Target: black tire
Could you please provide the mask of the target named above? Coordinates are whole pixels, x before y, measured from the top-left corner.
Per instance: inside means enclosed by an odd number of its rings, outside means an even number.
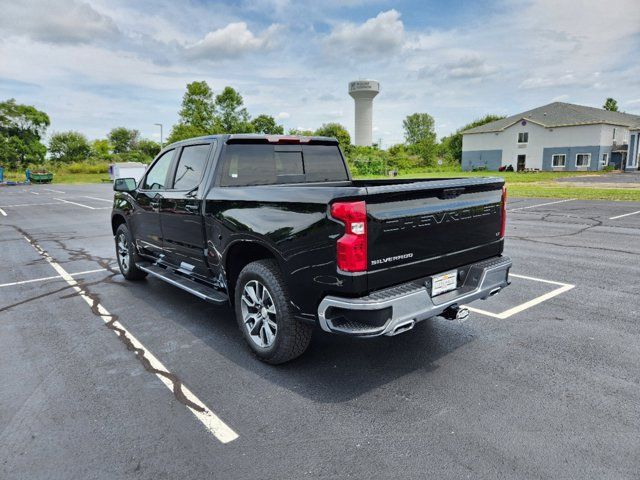
[[[270,364],[279,364],[287,362],[301,355],[307,348],[310,342],[313,331],[313,327],[294,318],[287,289],[275,260],[260,260],[251,263],[244,267],[238,277],[235,288],[235,311],[238,325],[247,343],[255,355],[261,360]],[[258,317],[272,319],[277,326],[275,333],[270,329],[274,338],[270,345],[258,345],[257,342],[262,342],[266,336],[262,333],[269,327],[263,323],[256,336],[249,333],[252,327],[256,328],[257,320],[250,320],[245,323],[245,313],[250,315],[254,311],[270,312],[272,302],[275,308],[275,312],[271,317],[269,312],[264,317]],[[262,298],[267,297],[263,303],[253,302],[263,308],[257,308],[248,304],[252,301],[246,293],[255,287],[259,288],[260,284],[266,288],[268,295],[261,294]],[[243,300],[243,295],[250,301]]]
[[[147,273],[139,269],[136,264],[136,260],[137,256],[129,230],[125,224],[122,224],[117,228],[115,236],[116,256],[120,271],[127,280],[139,280],[144,279],[147,275]],[[120,241],[122,241],[126,247],[127,257],[122,256]]]

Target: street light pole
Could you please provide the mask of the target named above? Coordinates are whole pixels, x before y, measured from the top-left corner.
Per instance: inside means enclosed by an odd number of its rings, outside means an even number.
[[[160,127],[160,138],[161,150],[163,147],[163,125],[160,123],[153,124]]]

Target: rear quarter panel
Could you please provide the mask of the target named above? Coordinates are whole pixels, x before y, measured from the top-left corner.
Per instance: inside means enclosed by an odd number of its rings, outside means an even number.
[[[292,300],[300,315],[313,316],[321,297],[328,294],[348,295],[366,290],[366,277],[362,275],[342,275],[337,272],[336,263],[335,240],[343,234],[344,227],[328,217],[329,202],[338,197],[357,197],[365,193],[364,189],[345,187],[300,186],[278,185],[272,186],[238,187],[215,187],[209,191],[205,201],[205,222],[208,239],[210,263],[218,262],[223,269],[230,259],[228,255],[231,247],[241,242],[256,242],[268,248],[275,256],[284,274]]]

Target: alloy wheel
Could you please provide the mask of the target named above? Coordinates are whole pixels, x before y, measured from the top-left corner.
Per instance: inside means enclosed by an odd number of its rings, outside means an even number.
[[[277,333],[277,314],[275,304],[269,291],[263,284],[256,280],[251,280],[245,284],[241,298],[241,309],[244,325],[252,341],[258,346],[262,348],[267,348],[274,344]]]
[[[126,237],[124,233],[120,233],[117,238],[116,245],[118,260],[123,271],[128,271],[130,263],[130,256],[128,247],[128,243]]]

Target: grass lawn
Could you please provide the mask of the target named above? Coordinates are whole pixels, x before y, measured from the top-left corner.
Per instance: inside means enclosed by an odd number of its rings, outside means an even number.
[[[591,175],[601,175],[603,172],[543,172],[529,173],[507,172],[487,172],[438,171],[436,172],[422,172],[402,174],[395,178],[446,178],[467,177],[498,176],[505,179],[511,197],[538,197],[561,198],[593,199],[623,201],[640,201],[640,188],[611,187],[607,188],[594,182],[593,187],[581,185],[573,186],[569,183],[556,182],[557,178]],[[71,173],[61,170],[54,173],[53,184],[60,184],[100,183],[109,177],[107,173]],[[5,180],[24,181],[24,172],[5,172]],[[365,176],[357,178],[387,178],[380,176]],[[615,178],[610,181],[615,184]]]
[[[636,201],[640,202],[640,188],[600,188],[597,183],[592,187],[572,187],[570,183],[517,183],[508,185],[509,196],[514,197],[538,197],[561,198],[570,198],[594,200],[629,201]]]
[[[402,174],[396,178],[446,178],[491,176],[504,178],[508,187],[509,197],[538,197],[561,198],[594,199],[620,201],[640,201],[640,188],[604,188],[595,182],[592,187],[581,186],[577,187],[567,183],[555,182],[558,178],[590,175],[602,175],[604,172],[532,172],[528,173],[508,172],[491,172],[487,171],[475,172],[451,171],[447,172],[433,172]],[[381,176],[368,176],[362,178],[385,178]],[[615,178],[610,181],[615,184]]]
[[[58,172],[54,174],[52,184],[74,184],[97,183],[102,183],[103,179],[109,180],[109,173],[78,173]],[[9,172],[5,171],[4,180],[7,181],[25,182],[25,175],[24,171],[16,172],[15,171]]]

